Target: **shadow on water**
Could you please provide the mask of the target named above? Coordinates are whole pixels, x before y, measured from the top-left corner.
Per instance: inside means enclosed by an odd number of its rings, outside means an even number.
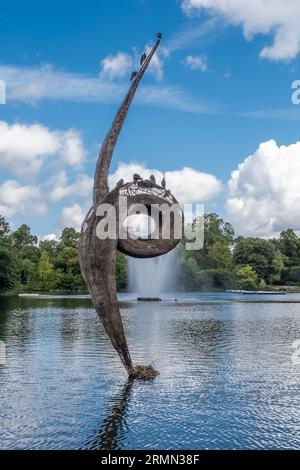
[[[120,450],[122,446],[121,444],[124,439],[127,428],[126,415],[132,391],[133,381],[128,379],[114,398],[112,407],[108,410],[107,414],[96,435],[87,442],[84,449],[91,450]]]

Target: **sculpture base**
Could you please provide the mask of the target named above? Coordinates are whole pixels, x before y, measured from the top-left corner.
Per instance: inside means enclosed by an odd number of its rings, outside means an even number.
[[[152,365],[144,366],[146,365],[137,365],[137,367],[136,365],[130,374],[129,373],[129,378],[133,380],[145,380],[143,381],[151,380],[155,379],[159,374],[157,370],[156,371]]]
[[[146,302],[154,302],[161,301],[161,298],[157,297],[139,297],[138,296],[137,301]]]

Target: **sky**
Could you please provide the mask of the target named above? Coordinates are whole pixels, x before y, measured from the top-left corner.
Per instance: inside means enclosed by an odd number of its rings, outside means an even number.
[[[122,132],[112,161],[110,183],[112,187],[121,176],[128,182],[135,171],[147,178],[152,172],[159,178],[166,177],[167,185],[182,203],[203,203],[207,212],[216,212],[233,224],[237,235],[271,237],[290,227],[300,233],[300,138],[300,106],[292,102],[292,83],[300,79],[299,55],[300,51],[300,2],[296,0],[180,0],[83,0],[13,1],[0,4],[0,103],[5,84],[7,104],[0,104],[0,213],[8,219],[14,229],[26,222],[40,238],[58,235],[65,226],[79,227],[90,206],[94,170],[101,143],[130,84],[130,73],[137,68],[140,55],[154,44],[158,30],[163,34],[161,45],[139,89]]]

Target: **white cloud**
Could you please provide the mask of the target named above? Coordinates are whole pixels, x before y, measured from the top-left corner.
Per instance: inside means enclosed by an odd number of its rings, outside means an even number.
[[[83,209],[79,204],[75,203],[73,205],[63,208],[61,218],[61,223],[62,227],[72,227],[76,229],[78,231],[80,231],[81,226],[86,215]]]
[[[64,162],[73,167],[79,168],[83,161],[86,154],[80,134],[74,130],[69,130],[67,131],[54,131],[54,134],[58,140],[60,145],[59,154]]]
[[[161,48],[161,51],[157,50],[153,57],[152,58],[148,68],[149,72],[153,74],[156,80],[158,81],[162,80],[164,73],[163,66],[164,68],[164,61],[165,57],[167,57],[168,53],[166,49]],[[152,46],[148,45],[146,45],[145,51],[147,55],[149,54],[152,48]]]
[[[241,0],[184,0],[182,7],[185,12],[189,15],[206,9],[210,14],[220,16],[230,23],[236,26],[242,26],[246,38],[250,39],[255,35],[259,33],[264,34],[274,34],[274,43],[263,48],[260,54],[262,57],[274,60],[281,60],[292,59],[296,57],[300,50],[300,31],[299,27],[300,9],[300,4],[299,0],[253,0],[249,1]]]
[[[300,187],[299,183],[300,165],[300,142],[287,146],[278,146],[274,140],[270,140],[261,144],[255,153],[244,160],[232,174],[229,183],[229,197],[226,203],[226,207],[237,232],[245,235],[262,236],[272,236],[289,227],[300,231]]]
[[[47,208],[43,200],[42,193],[38,187],[30,185],[22,185],[18,182],[14,180],[6,180],[0,187],[0,214],[7,217],[17,214],[22,214],[26,216],[33,214],[31,213],[39,214],[43,214],[46,212]]]
[[[207,57],[203,56],[197,56],[189,55],[185,57],[184,62],[185,65],[192,70],[199,70],[203,72],[205,72],[207,69]]]
[[[127,81],[114,82],[102,76],[96,77],[85,74],[68,73],[46,65],[35,67],[21,67],[0,65],[0,75],[7,85],[7,102],[25,102],[33,105],[43,99],[92,103],[120,103],[128,89],[130,74]],[[180,110],[180,111],[201,113],[211,111],[208,107],[202,105],[199,99],[189,95],[184,89],[174,86],[142,85],[136,96],[136,101],[143,104]],[[162,76],[161,59],[154,60],[152,71],[158,79]]]
[[[7,102],[21,101],[29,103],[35,103],[43,99],[51,99],[67,101],[90,102],[99,102],[108,103],[120,100],[127,88],[119,84],[115,84],[110,81],[84,74],[69,73],[55,68],[49,65],[44,65],[33,67],[21,67],[5,65],[0,65],[0,75],[7,84]]]
[[[189,46],[195,44],[199,39],[205,37],[207,40],[207,35],[211,33],[215,29],[217,22],[216,18],[212,18],[202,23],[179,32],[178,31],[166,42],[165,49],[169,55],[172,52],[180,50],[185,49]]]
[[[76,181],[72,184],[68,184],[68,179],[67,175],[65,171],[61,171],[61,172],[54,176],[50,182],[52,189],[49,196],[50,201],[56,202],[64,198],[72,196],[83,197],[83,198],[88,197],[91,193],[93,185],[93,178],[90,177],[84,174],[77,175]]]
[[[199,100],[194,98],[179,87],[142,87],[137,97],[139,101],[150,105],[164,108],[167,106],[168,108],[185,112],[196,113],[204,113],[209,114],[215,111],[214,107],[209,105],[199,103]]]
[[[33,175],[39,172],[46,159],[50,156],[56,156],[62,161],[72,166],[79,167],[83,161],[85,153],[79,133],[73,130],[63,131],[50,131],[47,127],[37,124],[32,125],[18,124],[10,125],[3,121],[0,121],[0,167],[1,167],[19,176],[29,175]]]
[[[110,79],[114,79],[115,77],[124,78],[125,76],[129,76],[130,71],[132,71],[133,65],[133,59],[128,53],[118,52],[115,56],[109,55],[101,61],[102,69],[102,73],[101,71],[102,76],[107,77]]]
[[[195,202],[202,203],[213,198],[221,191],[222,183],[213,175],[207,173],[199,172],[189,167],[185,167],[180,170],[165,173],[165,176],[168,183],[168,186],[180,203],[190,203]]]
[[[57,241],[59,240],[59,236],[58,238],[57,234],[51,233],[49,234],[47,234],[42,237],[42,241]]]
[[[131,164],[120,163],[117,169],[109,178],[109,182],[111,189],[121,178],[125,181],[132,181],[132,177],[134,173],[138,173],[143,179],[148,179],[151,174],[153,174],[157,180],[159,185],[164,175],[167,183],[167,188],[171,190],[174,195],[181,204],[197,202],[198,203],[202,203],[212,198],[218,194],[222,187],[222,183],[213,175],[197,171],[187,167],[185,167],[180,170],[163,173],[156,169],[150,169],[138,163],[129,163]]]

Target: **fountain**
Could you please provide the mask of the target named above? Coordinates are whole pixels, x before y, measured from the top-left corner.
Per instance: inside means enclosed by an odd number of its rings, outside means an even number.
[[[174,288],[174,274],[173,276],[176,260],[176,251],[174,250],[160,257],[138,260],[134,258],[128,258],[129,290],[137,295],[137,299],[141,301],[147,301],[160,300],[165,292],[171,292]]]

